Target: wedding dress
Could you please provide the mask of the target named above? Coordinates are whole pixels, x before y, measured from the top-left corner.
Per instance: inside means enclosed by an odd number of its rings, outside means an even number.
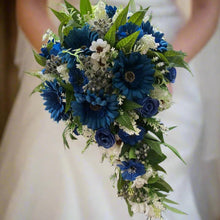
[[[116,191],[109,179],[112,169],[107,162],[100,164],[100,153],[97,146],[91,146],[82,156],[81,152],[85,144],[85,140],[81,137],[76,141],[70,142],[70,150],[64,149],[62,141],[62,132],[64,128],[62,124],[58,124],[51,120],[49,114],[44,109],[43,102],[39,94],[29,95],[38,82],[32,77],[21,74],[21,85],[5,131],[0,152],[0,220],[88,220],[107,220],[130,219],[125,202],[116,196]],[[167,149],[164,149],[168,155],[168,159],[163,165],[168,172],[166,178],[175,191],[169,197],[180,203],[178,208],[188,213],[188,216],[175,214],[168,211],[164,214],[164,219],[173,220],[184,220],[189,219],[200,220],[194,199],[190,181],[189,170],[190,165],[193,160],[192,156],[199,140],[201,129],[201,103],[196,78],[184,71],[179,71],[176,83],[174,87],[174,105],[166,112],[160,115],[165,124],[169,126],[178,125],[176,129],[169,133],[166,141],[176,147],[188,164],[187,167]],[[137,0],[137,4],[146,7],[150,4],[153,15],[152,23],[165,32],[167,40],[171,43],[182,22],[173,0]],[[24,38],[23,34],[19,33],[17,56],[17,63],[20,68],[20,72],[39,69],[32,55],[31,47]],[[126,4],[128,0],[111,0],[106,2],[114,5]],[[137,215],[132,219],[147,219],[141,215]],[[51,0],[52,7],[56,4]]]
[[[220,218],[220,142],[220,89],[219,85],[220,75],[219,76],[220,64],[219,60],[220,54],[220,19],[215,33],[208,43],[192,62],[192,65],[196,72],[200,75],[199,79],[200,89],[202,97],[202,106],[204,118],[204,124],[202,128],[202,134],[198,145],[195,151],[195,157],[198,159],[192,163],[191,175],[194,190],[199,210],[203,219],[214,219],[216,220]]]

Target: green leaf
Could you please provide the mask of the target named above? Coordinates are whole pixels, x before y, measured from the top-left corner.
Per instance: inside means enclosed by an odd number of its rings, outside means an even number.
[[[140,32],[141,31],[136,31],[136,32],[132,34],[125,38],[124,38],[117,43],[116,47],[118,50],[122,50],[126,53],[130,53],[130,52],[136,41]]]
[[[129,111],[135,109],[143,107],[135,102],[131,101],[127,99],[125,99],[122,106],[120,107],[125,111]]]
[[[117,29],[122,25],[126,24],[128,11],[130,3],[128,3],[128,4],[118,16],[115,21],[114,24],[116,25],[116,29]]]
[[[173,50],[173,46],[169,43],[168,42],[167,49],[168,51]]]
[[[168,192],[173,191],[172,187],[164,180],[161,178],[159,178],[156,183],[151,184],[152,186],[157,188],[161,191],[164,191],[168,193]]]
[[[131,147],[129,151],[129,159],[136,159],[135,148],[133,147]]]
[[[164,194],[160,192],[156,191],[155,193],[160,197],[163,197],[164,198],[168,196],[167,194]]]
[[[69,36],[68,35],[71,30],[73,30],[73,26],[69,25],[68,26],[66,25],[63,29],[62,33],[64,37],[65,36]]]
[[[80,0],[80,11],[82,15],[85,15],[89,13],[90,14],[92,14],[92,8],[91,4],[89,0]]]
[[[191,71],[189,66],[188,63],[186,63],[181,57],[175,56],[177,57],[169,57],[167,58],[170,63],[170,66],[173,67],[180,67],[185,69],[191,73],[192,75],[192,71]]]
[[[127,199],[125,199],[126,203],[127,203],[128,211],[129,215],[132,217],[134,213],[133,212],[131,209],[131,206]]]
[[[163,132],[160,130],[156,132],[153,133],[161,140],[159,141],[164,142]]]
[[[164,53],[164,54],[169,62],[170,62],[170,66],[177,67],[181,67],[186,69],[191,73],[192,73],[187,62],[184,61],[184,57],[187,55],[181,51],[179,51],[169,50]]]
[[[151,149],[148,153],[147,158],[146,158],[149,162],[149,163],[153,165],[153,166],[160,163],[166,159],[167,158],[166,155],[162,154],[163,155],[158,155],[155,151]]]
[[[153,150],[159,155],[162,156],[162,150],[161,152],[160,142],[155,141],[147,139],[145,139],[144,142]]]
[[[163,62],[168,63],[169,61],[168,60],[162,53],[158,52],[154,52]]]
[[[66,7],[69,13],[73,13],[73,20],[76,15],[76,20],[78,20],[77,14],[78,15],[79,14],[80,16],[80,11],[68,2],[65,0],[64,0]]]
[[[66,126],[66,127],[63,132],[63,135],[62,133],[64,147],[68,148],[69,150],[70,148],[68,142],[66,138],[66,134],[69,128],[69,126]]]
[[[177,126],[173,126],[171,127],[167,128],[170,130],[171,130],[175,129]]]
[[[44,83],[42,83],[40,84],[34,88],[34,89],[31,93],[30,95],[35,94],[33,93],[40,92],[41,93],[44,88],[45,88]]]
[[[179,56],[182,57],[183,60],[186,55],[184,52],[180,51],[169,50],[167,51],[163,54],[167,57]]]
[[[150,50],[148,50],[147,54],[148,56],[153,58],[153,57],[157,56],[160,60],[168,64],[169,64],[169,61],[168,60],[162,53]]]
[[[124,181],[121,175],[121,172],[119,172],[119,178],[117,182],[117,188],[119,193],[122,188],[125,182]]]
[[[147,184],[152,184],[158,181],[159,177],[157,176],[153,177],[150,177],[147,182],[149,183]]]
[[[74,136],[72,136],[74,135],[70,133],[69,135],[72,140],[76,140],[78,139]]]
[[[41,79],[42,75],[42,73],[36,72],[24,72],[27,74],[31,76],[37,77],[37,78]]]
[[[72,91],[68,90],[66,92],[66,98],[65,113],[67,113],[68,112],[71,106],[71,102],[73,101],[74,97],[74,93]]]
[[[129,5],[129,3],[118,16],[115,21],[113,25],[110,28],[106,34],[104,38],[111,46],[115,46],[116,37],[115,37],[117,29],[120,27],[118,26],[124,25],[126,22],[127,16]]]
[[[60,22],[68,22],[69,18],[69,17],[66,13],[57,11],[51,8],[50,8],[53,13],[58,19]]]
[[[65,22],[61,22],[58,28],[58,33],[60,40],[61,44],[62,43],[64,39],[63,28],[65,24]]]
[[[57,78],[57,80],[62,87],[67,91],[71,91],[71,92],[75,91],[73,89],[73,87],[71,83],[65,83],[61,80],[63,79]]]
[[[129,129],[130,130],[134,130],[134,129],[130,120],[130,117],[128,113],[124,112],[123,111],[123,115],[119,115],[116,119],[116,123],[117,122],[121,125]]]
[[[104,38],[111,46],[114,46],[115,42],[115,40],[116,36],[115,38],[116,32],[116,25],[113,24],[109,30],[106,34]]]
[[[163,143],[163,145],[169,148],[185,165],[186,163],[183,158],[182,158],[177,150],[172,146],[166,143]]]
[[[168,206],[167,204],[163,203],[164,207],[173,212],[179,214],[188,215],[188,214],[177,209],[173,207]]]
[[[53,48],[54,42],[50,41],[51,42],[47,43],[46,47],[49,51]]]
[[[155,130],[152,126],[148,125],[147,124],[146,129],[158,137],[158,139],[162,142],[164,142],[163,132],[161,130],[155,131]]]
[[[139,11],[138,11],[131,16],[128,21],[129,22],[131,22],[139,26],[140,26],[146,13],[149,9],[150,7],[147,8],[143,10]]]
[[[121,157],[127,152],[130,150],[131,146],[126,144],[125,143],[122,147],[121,151],[120,156]]]
[[[130,12],[135,13],[136,11],[136,5],[134,0],[130,0]]]
[[[80,28],[82,25],[78,23],[78,22],[74,20],[70,20],[66,25],[67,28],[73,28],[71,29],[75,28],[73,27]]]
[[[158,139],[153,136],[148,132],[145,134],[145,139],[147,139],[159,142]]]
[[[163,201],[169,203],[178,205],[178,203],[169,199],[165,198],[164,197]]]
[[[34,57],[36,61],[39,65],[44,66],[46,65],[46,58],[40,55],[36,52],[33,50],[34,56]]]
[[[92,139],[88,139],[86,143],[86,145],[84,149],[83,148],[82,153],[84,153],[89,147],[93,142],[93,140]]]
[[[158,171],[160,171],[166,173],[165,169],[164,169],[160,166],[157,164],[156,164],[152,167]]]

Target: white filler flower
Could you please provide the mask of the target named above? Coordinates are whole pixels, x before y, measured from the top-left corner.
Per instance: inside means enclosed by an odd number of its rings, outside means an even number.
[[[62,64],[64,65],[61,65],[57,67],[57,71],[59,72],[61,77],[63,77],[61,78],[65,80],[64,81],[68,82],[69,80],[69,71],[67,67],[67,64]]]
[[[95,18],[96,20],[101,19],[105,19],[107,18],[106,11],[105,9],[106,5],[103,1],[99,1],[97,5],[95,6],[94,11]]]
[[[160,45],[159,44],[155,42],[155,37],[154,37],[151,35],[147,34],[143,36],[138,42],[138,43],[141,47],[141,54],[146,54],[149,49],[158,49],[156,48]]]
[[[137,213],[143,213],[145,214],[149,212],[149,207],[147,203],[147,202],[138,203],[130,202],[129,200],[130,206],[131,204],[131,209],[134,214]]]
[[[93,41],[92,44],[89,49],[92,51],[93,51],[95,52],[91,55],[92,59],[99,61],[101,60],[99,59],[104,59],[107,52],[109,52],[110,48],[110,45],[106,42],[108,41],[104,41],[101,39],[96,40],[98,41]]]
[[[132,185],[132,187],[141,188],[145,185],[143,184],[147,184],[147,179],[144,178],[139,176],[139,177],[136,178]]]

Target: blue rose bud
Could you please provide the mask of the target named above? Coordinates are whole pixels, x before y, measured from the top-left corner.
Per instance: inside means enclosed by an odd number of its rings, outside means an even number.
[[[103,146],[104,148],[108,148],[112,147],[115,143],[115,138],[114,136],[109,129],[105,128],[100,128],[102,129],[98,129],[96,132],[95,138],[99,146]]]
[[[50,59],[51,57],[51,55],[57,56],[60,51],[62,50],[61,45],[60,43],[56,42],[55,45],[54,43],[52,47],[49,51],[47,47],[42,47],[41,49],[41,53],[38,55],[40,55],[46,58],[46,59]],[[51,41],[48,41],[49,44]]]
[[[113,18],[113,17],[115,14],[117,10],[117,8],[115,5],[114,7],[110,5],[106,5],[105,9],[107,14],[109,18]]]
[[[172,83],[174,83],[176,78],[176,69],[173,67],[168,69],[169,72],[165,74],[165,77]]]
[[[142,108],[139,108],[138,110],[141,114],[144,117],[149,118],[157,114],[158,112],[159,105],[159,101],[156,99],[152,99],[151,97],[147,97],[141,100],[138,100],[138,104],[142,105]]]

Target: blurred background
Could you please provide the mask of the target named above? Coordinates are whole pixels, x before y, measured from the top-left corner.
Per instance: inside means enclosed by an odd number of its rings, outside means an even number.
[[[0,1],[0,140],[2,135],[2,134],[14,100],[19,87],[18,71],[14,63],[14,58],[16,51],[16,38],[17,32],[16,15],[15,10],[16,0],[9,0],[5,1]],[[190,15],[190,0],[178,0],[177,2],[183,14],[186,18]]]
[[[16,0],[9,0],[5,1],[0,1],[0,139],[2,134],[6,121],[14,100],[19,85],[18,80],[18,76],[16,67],[14,64],[14,57],[16,46],[16,39],[17,29],[16,25],[15,4]]]

